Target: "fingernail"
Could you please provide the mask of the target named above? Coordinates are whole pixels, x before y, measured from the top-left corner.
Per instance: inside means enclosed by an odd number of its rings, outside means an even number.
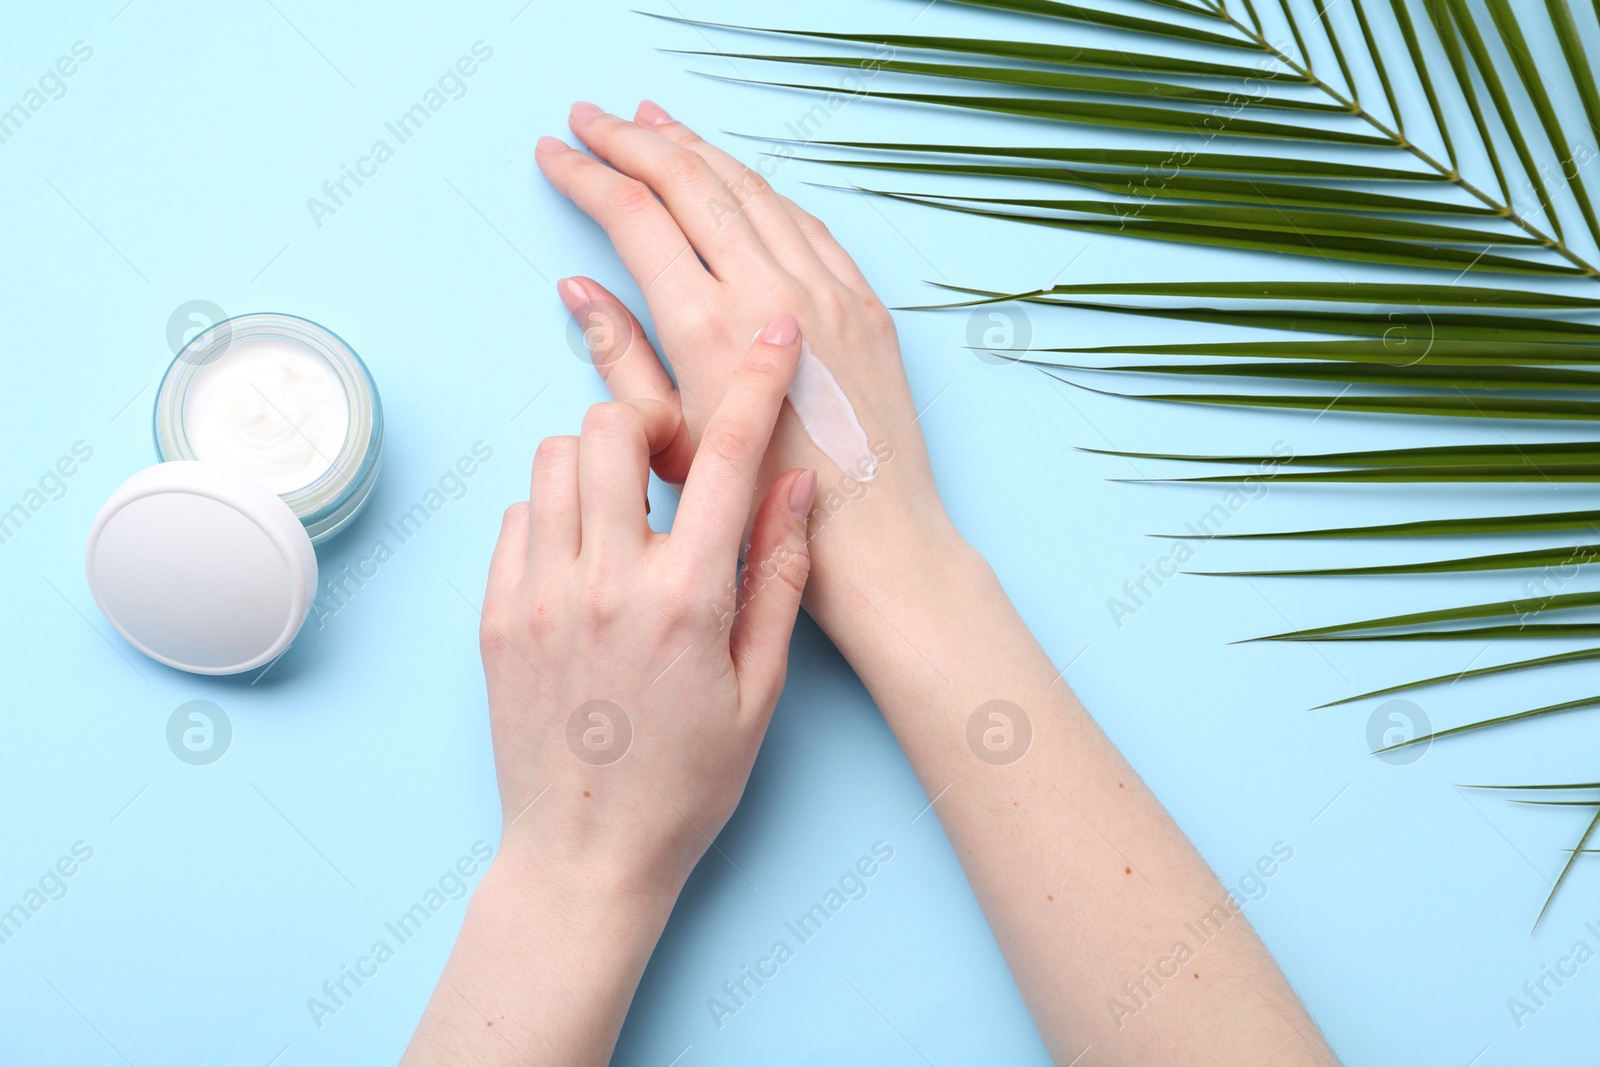
[[[580,100],[572,105],[570,115],[572,122],[585,123],[604,113],[603,109],[592,103]]]
[[[557,284],[558,294],[569,313],[576,314],[579,308],[589,301],[584,290],[574,278],[563,278]]]
[[[789,345],[795,342],[799,335],[799,325],[797,319],[791,314],[784,314],[773,320],[761,335],[761,340],[766,343],[780,346]]]
[[[793,481],[786,502],[791,515],[798,519],[804,520],[808,517],[814,500],[817,483],[817,472],[813,469],[808,469]]]
[[[659,126],[673,122],[672,117],[660,106],[649,100],[642,100],[637,111],[637,117],[642,124],[649,126]]]
[[[556,153],[569,151],[570,147],[564,142],[556,138],[548,136],[541,136],[536,143],[536,151],[540,153]]]

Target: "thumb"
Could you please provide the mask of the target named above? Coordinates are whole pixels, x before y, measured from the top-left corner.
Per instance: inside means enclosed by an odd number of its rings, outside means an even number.
[[[736,591],[736,615],[730,644],[744,706],[770,711],[782,689],[786,673],[788,647],[810,569],[808,524],[817,484],[816,470],[794,470],[776,480],[757,510],[744,569]]]

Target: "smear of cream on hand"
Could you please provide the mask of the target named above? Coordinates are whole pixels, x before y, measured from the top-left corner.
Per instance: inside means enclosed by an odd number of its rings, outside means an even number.
[[[808,344],[803,340],[796,374],[787,395],[807,434],[822,452],[849,476],[863,482],[872,480],[878,471],[879,462],[846,394],[823,362],[815,356]]]

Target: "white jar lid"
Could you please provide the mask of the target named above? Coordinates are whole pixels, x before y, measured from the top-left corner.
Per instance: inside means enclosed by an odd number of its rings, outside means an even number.
[[[267,664],[288,648],[310,611],[319,575],[312,542],[300,520],[280,496],[247,476],[214,463],[176,460],[140,470],[116,490],[92,523],[85,556],[89,585],[104,616],[135,648],[159,662],[192,673],[219,675],[239,673]]]

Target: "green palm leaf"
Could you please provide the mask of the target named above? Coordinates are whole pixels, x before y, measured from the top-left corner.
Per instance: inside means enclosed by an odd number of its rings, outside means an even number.
[[[1289,281],[1100,282],[1023,292],[945,285],[968,298],[942,307],[971,309],[1016,300],[1055,315],[1129,315],[1218,328],[1287,332],[1269,339],[1070,347],[1043,343],[997,353],[1072,385],[1067,374],[1124,373],[1199,379],[1226,390],[1245,380],[1292,383],[1302,394],[1156,393],[1134,398],[1220,409],[1251,407],[1469,419],[1496,432],[1487,444],[1335,452],[1291,457],[1118,452],[1134,458],[1255,466],[1255,471],[1161,480],[1223,482],[1565,485],[1600,481],[1600,441],[1510,443],[1499,421],[1595,421],[1600,300],[1567,287],[1600,279],[1591,251],[1600,229],[1573,134],[1600,131],[1600,98],[1586,44],[1600,27],[1600,0],[1581,28],[1568,0],[1426,0],[1350,1],[1351,22],[1314,0],[1280,0],[1275,11],[1217,0],[1126,0],[1113,11],[1057,0],[946,0],[946,4],[1018,15],[1020,30],[994,38],[767,29],[754,32],[820,47],[820,54],[737,52],[732,56],[825,75],[859,69],[851,95],[880,105],[992,116],[1004,142],[1022,119],[1038,132],[1017,144],[815,139],[816,120],[801,118],[784,158],[903,176],[908,185],[962,180],[964,189],[859,190],[913,208],[957,213],[1024,233],[1062,231],[1301,257],[1334,266],[1347,284]],[[1546,620],[1546,614],[1600,607],[1600,593],[1565,593],[1543,598],[1426,611],[1278,634],[1260,641],[1483,640],[1600,636],[1600,623]],[[1600,530],[1600,510],[1573,510],[1402,521],[1224,538],[1407,538]],[[1236,573],[1316,575],[1420,575],[1565,565],[1600,548],[1588,542],[1400,564]],[[1600,704],[1600,696],[1501,714],[1418,738],[1414,744]],[[1597,647],[1467,671],[1452,681],[1600,659]],[[1393,70],[1411,68],[1427,108],[1408,115]],[[1540,918],[1600,826],[1600,801],[1593,821],[1566,860]],[[835,87],[776,79],[752,83],[779,91],[836,92]],[[1523,276],[1527,287],[1458,284],[1483,273]],[[1018,195],[1017,186],[1071,187],[1074,199]],[[1532,39],[1554,39],[1566,66],[1533,55]],[[1441,676],[1370,691],[1357,700],[1447,681]],[[704,31],[745,33],[744,28],[698,23]],[[1567,173],[1540,170],[1546,159],[1559,160]],[[1312,61],[1331,54],[1332,73]]]

